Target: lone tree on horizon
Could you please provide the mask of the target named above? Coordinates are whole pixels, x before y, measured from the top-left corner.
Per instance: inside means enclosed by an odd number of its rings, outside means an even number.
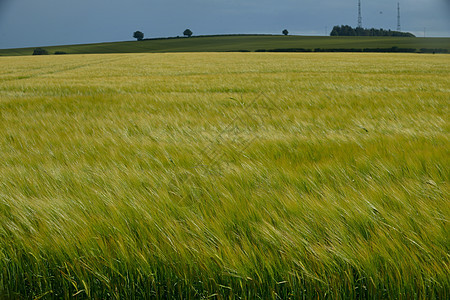
[[[289,34],[288,30],[286,29],[285,28],[282,32],[282,34],[287,35]]]
[[[191,37],[193,33],[190,29],[186,29],[183,33],[184,36]]]
[[[139,41],[142,41],[144,37],[144,33],[143,33],[140,31],[136,31],[135,33],[134,31],[133,38],[136,38],[138,42]]]

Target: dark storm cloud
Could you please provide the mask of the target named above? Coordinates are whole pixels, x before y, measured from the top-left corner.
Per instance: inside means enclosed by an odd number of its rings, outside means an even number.
[[[313,35],[323,35],[331,30],[332,26],[344,24],[356,26],[357,16],[357,0],[280,0],[276,1],[266,0],[137,0],[39,0],[0,0],[0,48],[110,41],[131,40],[132,31],[141,30],[148,37],[172,36],[181,35],[184,29],[189,28],[196,34],[251,33],[279,33],[286,27],[292,34]],[[450,36],[449,0],[400,0],[402,7],[402,29],[421,35],[425,26],[429,36]],[[372,1],[362,0],[363,26],[389,29],[395,29],[397,20],[397,0],[386,0]]]

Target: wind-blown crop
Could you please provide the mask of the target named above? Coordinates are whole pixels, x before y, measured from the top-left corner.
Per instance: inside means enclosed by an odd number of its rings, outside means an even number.
[[[449,56],[433,55],[341,54],[147,54],[0,58],[0,298],[79,297],[102,298],[294,298],[410,298],[447,299],[449,288],[449,127],[448,122]]]

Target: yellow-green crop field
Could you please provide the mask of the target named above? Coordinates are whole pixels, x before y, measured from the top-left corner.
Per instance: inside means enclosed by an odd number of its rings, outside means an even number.
[[[266,299],[353,298],[448,299],[450,295],[449,262],[450,255],[449,138],[450,55],[385,54],[331,54],[203,53],[199,54],[130,54],[0,58],[0,298],[27,299],[72,298],[114,299],[159,298]]]

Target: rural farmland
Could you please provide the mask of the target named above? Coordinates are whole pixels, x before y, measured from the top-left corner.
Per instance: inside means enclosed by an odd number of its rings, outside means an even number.
[[[213,36],[199,36],[188,38],[179,37],[169,38],[150,39],[138,42],[134,41],[71,45],[52,46],[44,47],[50,54],[58,53],[73,54],[106,54],[129,53],[169,53],[192,52],[249,52],[266,51],[299,52],[309,51],[342,52],[348,51],[355,52],[361,51],[376,52],[441,52],[446,53],[450,52],[450,38],[408,38],[402,37],[334,36],[329,37],[319,36],[291,36],[269,35],[217,35]],[[32,55],[35,47],[31,48],[0,49],[0,56],[15,56]]]
[[[0,298],[82,298],[105,299],[164,298],[189,299],[207,298],[226,299],[410,298],[448,299],[450,287],[449,266],[449,165],[449,131],[450,55],[433,54],[301,53],[138,53],[47,56],[0,57]]]

